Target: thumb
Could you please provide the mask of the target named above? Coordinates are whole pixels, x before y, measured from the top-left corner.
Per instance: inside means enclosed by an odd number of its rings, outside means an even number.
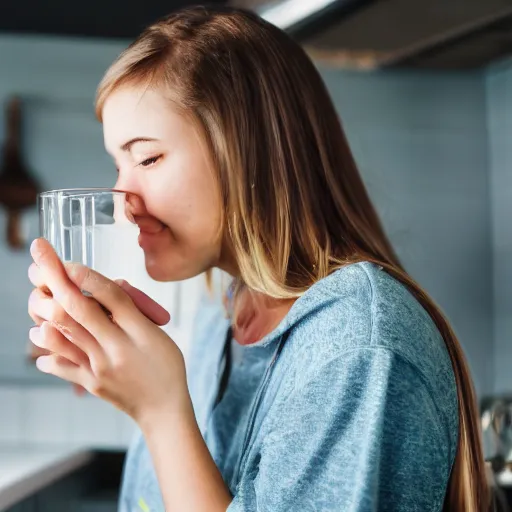
[[[136,306],[146,317],[157,325],[162,326],[167,324],[170,320],[170,314],[160,305],[142,291],[130,285],[127,281],[121,279],[115,281],[130,297]]]

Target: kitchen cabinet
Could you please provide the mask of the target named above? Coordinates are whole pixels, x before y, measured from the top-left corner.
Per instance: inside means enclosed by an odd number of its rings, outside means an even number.
[[[36,509],[35,498],[30,498],[26,500],[25,500],[21,503],[20,503],[9,509],[8,508],[8,512],[36,512]]]
[[[122,469],[124,461],[125,452],[96,452],[91,461],[84,466],[65,475],[29,496],[25,496],[18,502],[5,509],[0,506],[0,511],[4,512],[116,512]]]

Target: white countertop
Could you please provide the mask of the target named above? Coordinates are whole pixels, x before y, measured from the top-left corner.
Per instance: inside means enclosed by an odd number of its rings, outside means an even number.
[[[0,446],[0,511],[3,511],[77,469],[84,466],[93,459],[93,451],[83,446],[5,446]]]

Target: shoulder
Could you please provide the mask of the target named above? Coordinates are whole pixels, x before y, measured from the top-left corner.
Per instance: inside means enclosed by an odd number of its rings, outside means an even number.
[[[363,377],[369,377],[371,372],[399,382],[412,374],[421,382],[453,433],[457,428],[452,418],[457,416],[456,385],[450,358],[443,338],[430,316],[407,288],[379,267],[370,263],[364,262],[345,267],[313,286],[303,297],[309,306],[305,315],[290,328],[288,341],[283,352],[287,361],[287,375],[295,383],[312,379],[317,381],[338,374],[337,383],[354,384],[356,379],[360,385],[378,386],[383,381],[367,378],[366,385]],[[325,372],[326,364],[332,368],[330,372]]]
[[[429,373],[432,369],[424,364],[427,355],[438,363],[444,361],[449,365],[449,357],[442,336],[428,313],[407,288],[379,267],[370,263],[364,262],[347,266],[314,285],[298,302],[304,301],[300,306],[303,313],[299,320],[290,324],[290,345],[297,351],[312,351],[324,353],[324,356],[335,355],[357,349],[369,349],[376,348],[390,350],[420,370]]]

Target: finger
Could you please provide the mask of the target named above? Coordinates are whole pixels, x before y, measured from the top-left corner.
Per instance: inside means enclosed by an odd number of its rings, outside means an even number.
[[[50,292],[44,281],[42,273],[39,268],[34,262],[29,267],[28,272],[28,276],[30,281],[34,287],[43,289],[44,292],[50,294]]]
[[[76,287],[87,292],[100,304],[111,313],[113,321],[122,328],[125,332],[134,333],[139,332],[145,321],[149,322],[148,318],[137,308],[134,302],[124,289],[113,281],[85,266],[76,264],[67,264],[66,269],[70,280],[74,283]],[[101,331],[100,327],[91,323],[86,325],[90,332],[95,335],[96,330]]]
[[[41,327],[35,327],[30,330],[29,335],[31,341],[36,346],[62,356],[77,365],[89,366],[89,359],[87,355],[70,341],[59,331],[53,326],[47,322],[44,322]]]
[[[116,280],[115,282],[129,295],[139,310],[154,323],[161,326],[166,325],[170,319],[170,315],[165,309],[146,294],[140,290],[134,287],[124,280]],[[45,293],[50,293],[43,278],[42,273],[38,266],[34,262],[29,268],[29,278],[33,285],[36,287],[42,288]]]
[[[39,357],[43,355],[49,355],[50,351],[46,350],[35,345],[31,342],[29,343],[30,345],[28,351],[28,356],[30,359],[34,361]]]
[[[51,293],[44,283],[39,269],[33,262],[29,267],[28,274],[29,279],[34,286],[41,289],[42,292],[50,296],[51,296]],[[31,310],[30,303],[29,299],[29,308],[28,310],[29,314],[36,325],[41,325],[44,319],[34,314]]]
[[[50,309],[44,301],[48,300],[51,301],[51,296],[47,295],[41,288],[35,288],[30,294],[28,302],[28,311],[29,315],[37,326],[40,326],[45,320],[52,320],[54,316],[57,316],[58,312],[56,311],[50,311]]]
[[[69,278],[66,269],[49,243],[41,238],[35,240],[31,246],[31,253],[36,264],[39,268],[48,287],[56,300],[69,315],[86,329],[97,339],[116,339],[118,329],[110,320],[96,301],[91,300],[83,295],[81,284]],[[89,269],[81,265],[71,265],[70,268],[78,267],[84,275],[88,275]],[[116,288],[120,288],[112,282],[101,276],[102,282],[107,281]],[[93,276],[100,276],[97,272]]]
[[[83,367],[76,365],[58,354],[53,354],[51,355],[39,357],[36,362],[36,366],[41,372],[53,375],[62,379],[81,386],[87,389],[88,384],[91,382],[91,373]]]
[[[128,294],[136,306],[146,317],[157,325],[162,326],[166,325],[170,320],[170,315],[168,311],[142,291],[132,286],[131,284],[124,280],[116,280],[115,282]]]
[[[44,318],[39,317],[33,310],[31,303],[31,299],[29,297],[28,308],[28,313],[32,320],[33,320],[34,324],[38,326],[42,324],[44,320]]]
[[[88,355],[90,361],[96,364],[102,364],[106,356],[103,351],[97,340],[91,335],[89,331],[68,315],[66,311],[51,297],[45,294],[40,288],[36,288],[32,292],[29,299],[29,311],[30,315],[38,325],[48,322],[79,349]]]

